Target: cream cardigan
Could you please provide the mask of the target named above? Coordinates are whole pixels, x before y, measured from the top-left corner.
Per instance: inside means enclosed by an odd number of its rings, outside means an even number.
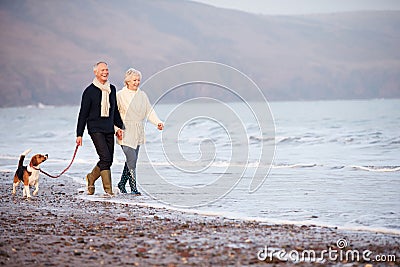
[[[120,114],[125,126],[125,128],[122,141],[117,139],[117,144],[128,146],[136,149],[138,145],[144,144],[145,140],[144,127],[143,121],[147,118],[152,124],[157,125],[162,122],[158,117],[156,113],[152,107],[146,93],[139,89],[136,91],[131,90],[125,87],[124,87],[119,91],[117,93],[117,103]]]

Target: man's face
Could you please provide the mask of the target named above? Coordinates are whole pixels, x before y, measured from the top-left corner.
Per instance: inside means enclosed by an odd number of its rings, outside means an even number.
[[[104,84],[108,79],[109,72],[107,64],[103,63],[100,63],[97,67],[97,69],[94,73],[99,82],[103,83]]]

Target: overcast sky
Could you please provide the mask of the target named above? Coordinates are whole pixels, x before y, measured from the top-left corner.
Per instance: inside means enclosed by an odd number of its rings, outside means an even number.
[[[194,1],[204,3],[215,6],[240,10],[255,13],[278,15],[301,14],[327,13],[348,11],[371,10],[400,10],[400,0],[191,0]]]

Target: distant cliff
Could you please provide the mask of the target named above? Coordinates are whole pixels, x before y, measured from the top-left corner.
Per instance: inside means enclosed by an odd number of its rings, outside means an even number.
[[[60,1],[5,0],[0,2],[0,107],[41,103],[56,105],[78,104],[82,91],[91,81],[93,76],[91,66],[98,60],[107,60],[110,68],[110,79],[117,87],[121,88],[124,71],[131,66],[142,70],[144,80],[153,74],[169,66],[188,61],[199,60],[215,61],[232,66],[249,76],[262,90],[268,100],[299,100],[365,98],[400,98],[400,12],[364,12],[298,16],[265,16],[218,8],[185,0],[127,0],[109,1],[105,0],[87,1],[74,0]],[[212,87],[190,93],[194,94],[211,93]],[[178,93],[173,100],[181,101]],[[150,97],[159,92],[149,92]]]

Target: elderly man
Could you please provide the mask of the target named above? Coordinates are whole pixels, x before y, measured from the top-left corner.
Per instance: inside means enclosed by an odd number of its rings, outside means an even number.
[[[106,62],[99,62],[94,65],[93,69],[95,77],[93,81],[84,91],[82,95],[81,104],[77,124],[76,132],[77,136],[76,141],[77,145],[82,146],[82,138],[85,127],[86,127],[95,147],[99,160],[93,169],[86,177],[88,194],[93,195],[95,191],[94,183],[101,175],[104,190],[108,195],[113,195],[112,189],[111,174],[110,168],[113,162],[114,146],[114,124],[117,128],[117,133],[119,137],[123,134],[124,125],[117,107],[116,94],[116,89],[114,85],[110,84],[108,80],[109,72],[108,66]]]

